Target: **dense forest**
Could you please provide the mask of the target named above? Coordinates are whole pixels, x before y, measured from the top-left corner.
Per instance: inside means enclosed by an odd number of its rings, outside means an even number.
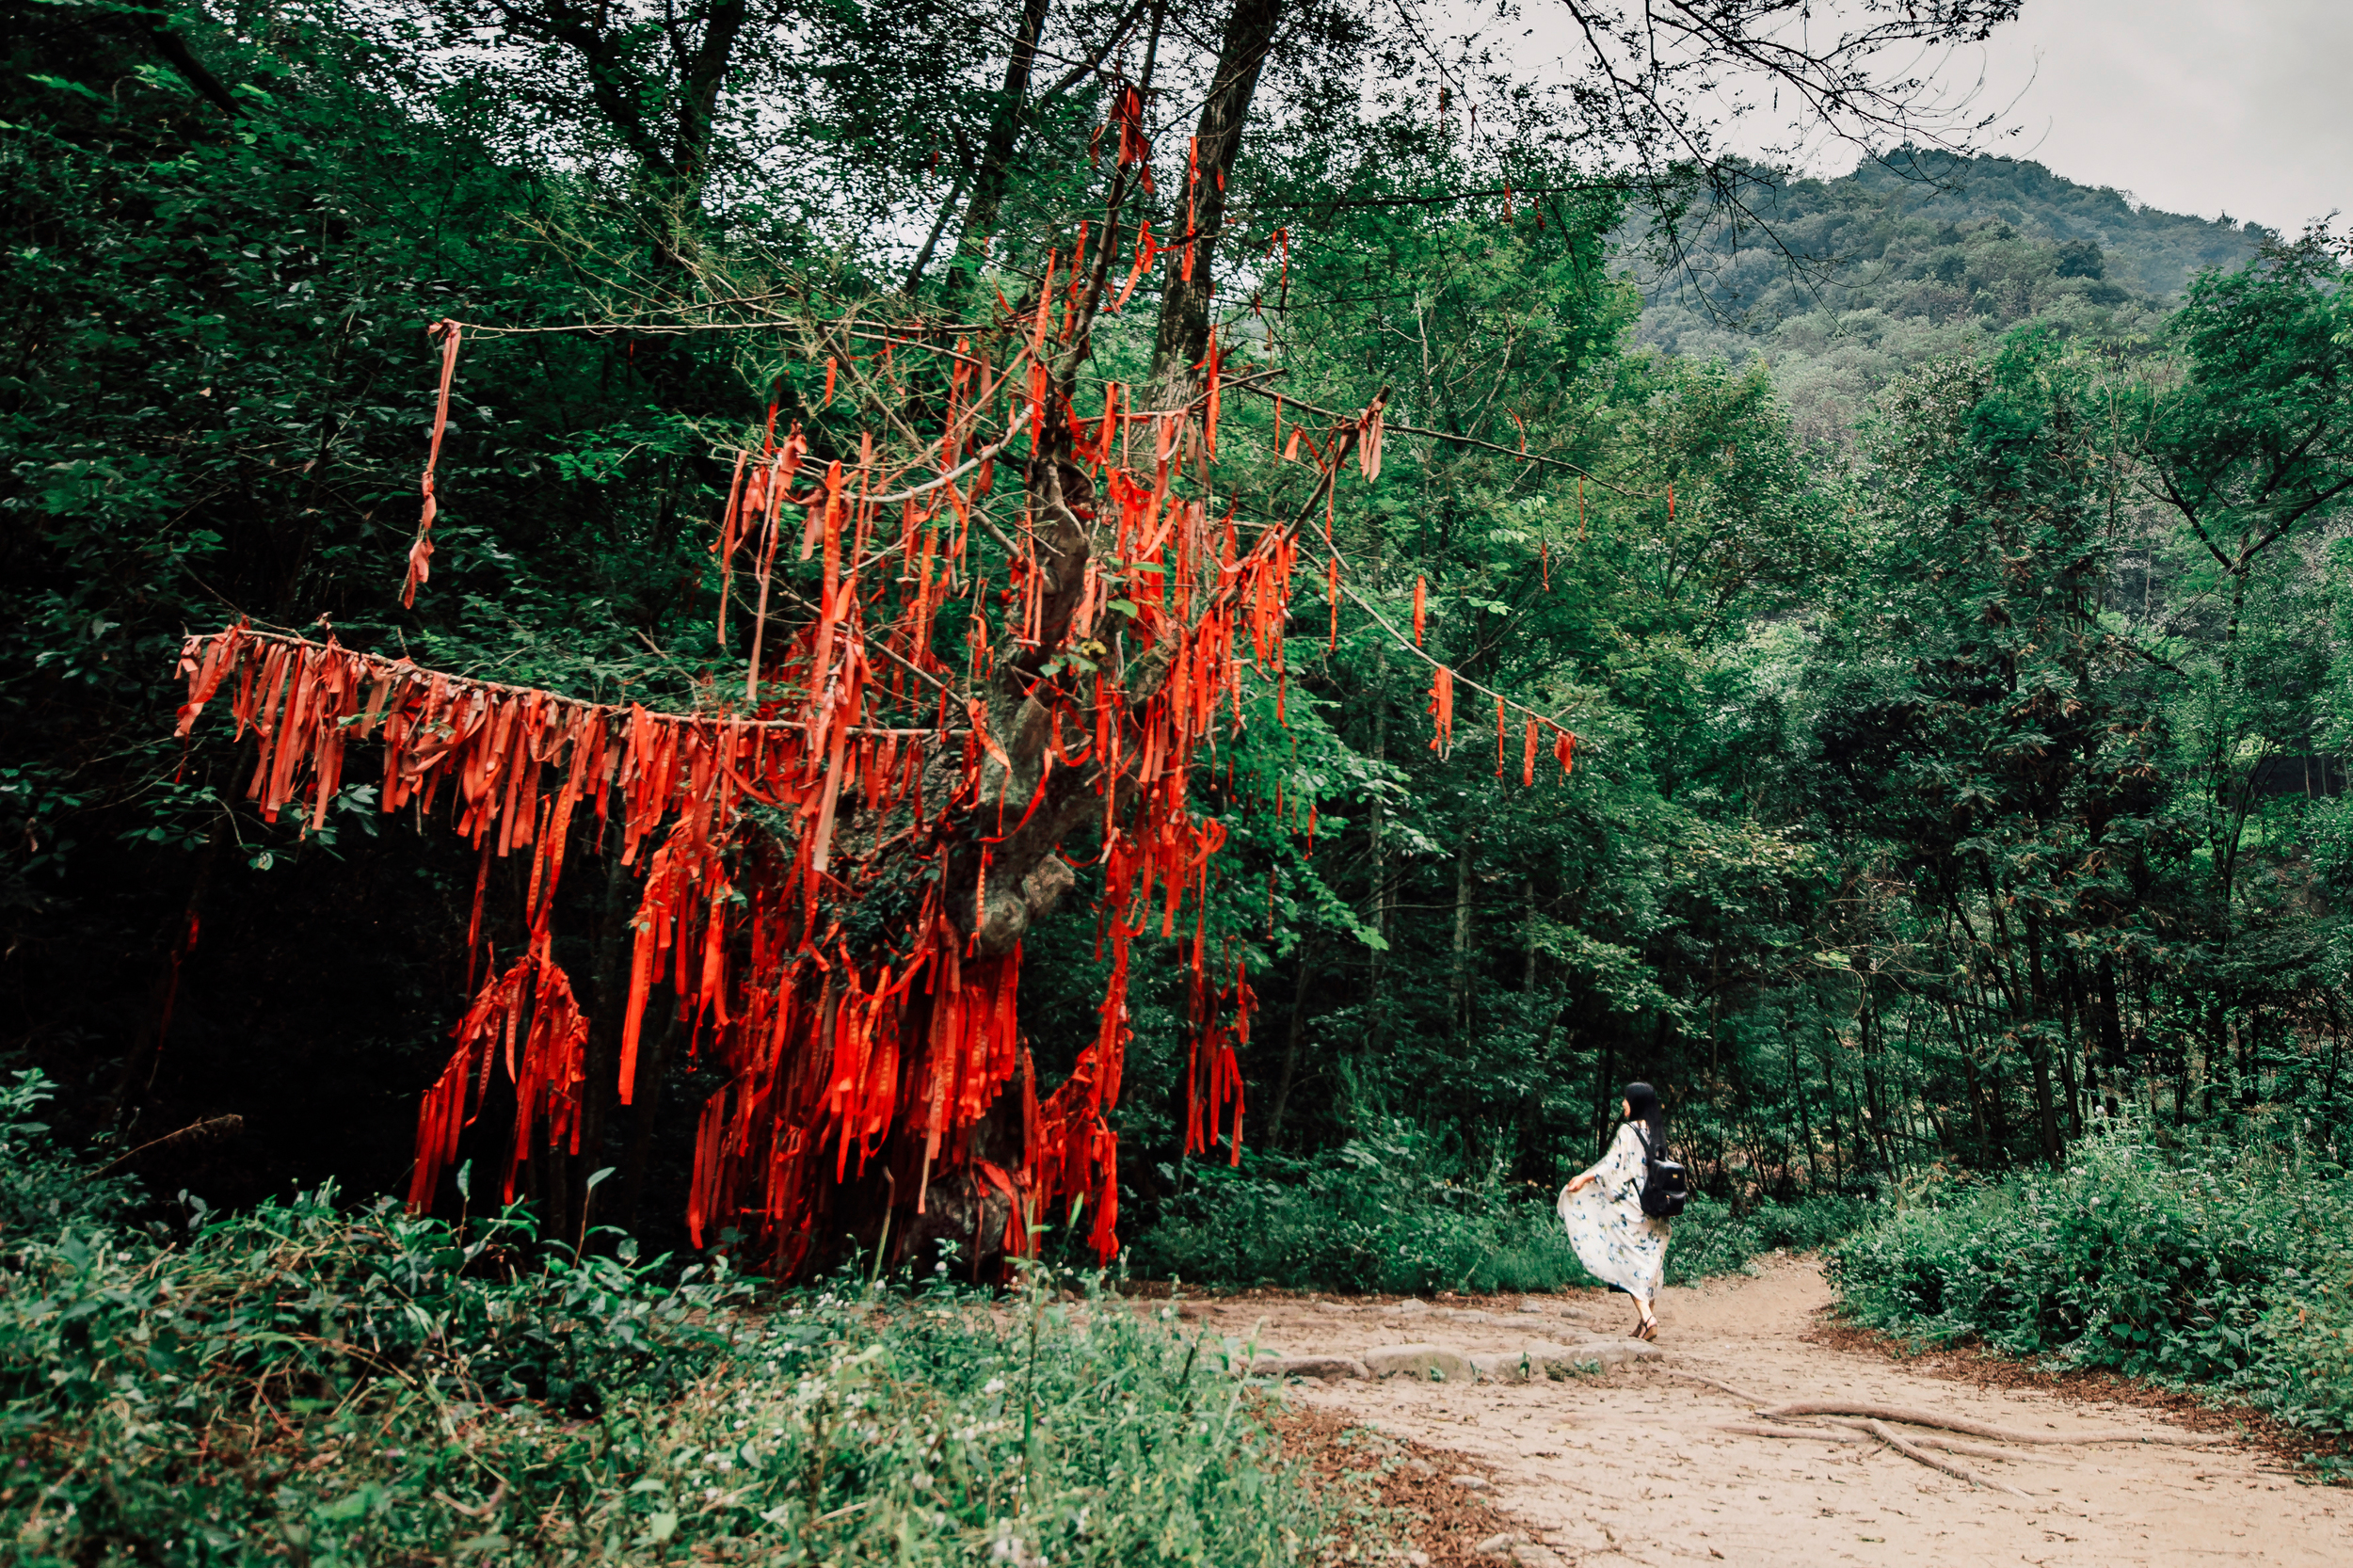
[[[105,1183],[29,1160],[8,1233],[101,1210],[176,1226],[237,1213],[227,1247],[310,1246],[342,1195],[481,1213],[494,1169],[518,1171],[520,1225],[564,1240],[563,1311],[649,1290],[647,1324],[695,1322],[730,1289],[638,1272],[637,1256],[712,1242],[733,1270],[994,1261],[986,1187],[919,1225],[932,1155],[845,1188],[839,1232],[784,1245],[749,1207],[715,1216],[696,1160],[732,1069],[685,979],[632,982],[654,874],[573,821],[569,879],[383,797],[397,775],[360,726],[340,785],[281,814],[262,738],[191,698],[183,644],[237,622],[477,683],[723,723],[758,716],[770,567],[734,556],[744,461],[947,466],[972,554],[944,608],[912,553],[877,590],[943,617],[904,670],[1011,740],[1000,670],[1098,694],[1147,644],[1085,638],[1087,614],[1145,625],[1147,574],[1090,576],[1068,648],[1023,638],[1021,616],[1071,618],[1032,529],[1084,464],[1180,480],[1228,574],[1295,534],[1301,561],[1190,765],[1189,826],[1216,855],[1128,943],[1117,778],[1065,811],[1045,732],[1000,765],[990,847],[1054,817],[1003,911],[980,827],[938,851],[968,953],[1018,952],[1004,1001],[1043,1098],[1119,1031],[1105,1188],[1050,1217],[1049,1256],[1152,1276],[1401,1290],[1572,1278],[1547,1205],[1609,1136],[1627,1080],[1657,1083],[1699,1193],[1681,1267],[2058,1170],[2130,1126],[2152,1152],[2249,1138],[2331,1170],[2353,1126],[2346,805],[2353,336],[2338,240],[2175,216],[1940,141],[1894,96],[1825,98],[1876,151],[1844,180],[1797,179],[1717,155],[1670,72],[1631,71],[1634,27],[1564,86],[1430,45],[1415,14],[1301,0],[796,8],[421,4],[190,7],[42,0],[11,31],[0,123],[6,625],[0,625],[0,912],[13,1128],[54,1090],[43,1139],[97,1152]],[[515,1087],[419,1178],[420,1112],[483,985],[519,957],[568,976],[589,1064],[569,1148],[535,1144]],[[703,1350],[651,1356],[618,1317],[593,1348],[511,1347],[514,1385],[562,1405],[569,1357],[605,1356],[664,1399],[708,1371]],[[843,963],[890,952],[914,917],[869,772],[864,840],[880,902],[832,906]],[[1978,36],[2014,4],[1875,9],[1877,43]],[[812,514],[800,553],[768,543],[778,605],[833,593],[836,545]],[[752,811],[724,863],[757,944],[753,861],[805,829]],[[451,1321],[553,1308],[452,1278]],[[954,360],[1050,375],[978,405]],[[999,1363],[923,1340],[951,1383]],[[442,1244],[421,1218],[396,1240],[413,1272]],[[1286,1560],[1202,1526],[1225,1561]],[[1240,1481],[1205,1451],[1194,1503]],[[426,472],[430,572],[412,580]]]
[[[2244,266],[2272,236],[2260,228],[2137,208],[2118,191],[2077,186],[2035,164],[1902,147],[1838,180],[1789,180],[1757,169],[1717,200],[1734,220],[1703,232],[1700,242],[1635,270],[1647,283],[1636,341],[1688,359],[1765,360],[1801,441],[1850,445],[1876,392],[1892,377],[1938,358],[1983,356],[2000,336],[2030,319],[2046,322],[2077,343],[2146,344],[2198,271]]]
[[[1385,40],[1329,17],[1275,56],[1264,133],[1240,138],[1225,296],[1236,348],[1298,408],[1360,408],[1388,388],[1394,431],[1379,484],[1337,490],[1334,526],[1388,624],[1342,605],[1337,637],[1292,672],[1285,718],[1233,738],[1219,910],[1260,1001],[1246,1054],[1246,1149],[1304,1155],[1400,1125],[1465,1162],[1541,1181],[1593,1145],[1623,1078],[1657,1078],[1713,1193],[1795,1195],[2050,1159],[2110,1101],[2183,1121],[2261,1101],[2334,1120],[2341,1108],[2335,505],[2352,477],[2330,249],[2145,212],[2025,166],[1891,158],[1842,182],[1705,187],[1680,209],[1720,263],[1673,297],[1655,251],[1649,308],[1623,264],[1630,189],[1552,162],[1534,109],[1516,145],[1398,92],[1368,107],[1329,96]],[[74,1117],[148,1136],[232,1114],[243,1135],[186,1152],[168,1179],[230,1203],[333,1174],[361,1192],[399,1185],[414,1104],[465,995],[471,855],[379,819],[358,782],[311,828],[256,819],[223,736],[173,737],[177,641],[238,615],[508,681],[692,705],[709,681],[711,521],[728,497],[712,445],[765,418],[847,430],[803,313],[755,333],[486,335],[468,347],[441,449],[437,576],[412,614],[385,599],[408,543],[440,314],[512,328],[654,319],[696,300],[774,297],[887,314],[1020,292],[1024,248],[1057,235],[1099,133],[1095,81],[1151,41],[1128,18],[1069,15],[1068,64],[992,164],[984,82],[953,113],[884,39],[805,29],[740,39],[724,84],[643,39],[637,92],[704,90],[657,127],[608,93],[588,38],[508,18],[477,56],[430,47],[460,14],[390,26],[287,12],[168,45],[56,7],[19,38],[10,133],[12,330],[8,794],[10,1048],[69,1086]],[[1433,748],[1428,669],[1394,640],[1418,590],[1437,658],[1576,730],[1575,776],[1530,792],[1477,744]],[[1137,950],[1135,1068],[1116,1114],[1137,1215],[1179,1187],[1177,942]],[[1040,1058],[1068,1060],[1101,992],[1093,922],[1076,915],[1032,932],[1021,1000]],[[616,1144],[635,1223],[674,1224],[696,1067]],[[1243,506],[1284,504],[1272,399],[1229,395],[1223,420]],[[1093,345],[1105,376],[1144,380],[1154,348],[1132,305]],[[524,867],[497,863],[485,917],[494,950],[519,941]],[[1789,378],[1839,383],[1835,441],[1793,428]],[[943,11],[936,24],[984,63],[979,20]],[[1498,188],[1453,201],[1407,195],[1486,177]],[[1301,584],[1295,631],[1323,618],[1321,584]],[[1772,228],[1704,222],[1711,202],[1762,215]]]

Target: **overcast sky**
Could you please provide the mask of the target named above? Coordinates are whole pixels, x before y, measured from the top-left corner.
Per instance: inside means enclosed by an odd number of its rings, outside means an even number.
[[[2026,0],[2022,19],[1980,50],[1960,51],[1947,64],[1947,75],[1972,77],[1982,67],[1990,105],[2018,98],[2010,118],[2021,134],[1993,140],[2078,183],[2117,186],[2149,205],[2212,217],[2223,212],[2290,232],[2337,208],[2353,216],[2353,0]]]
[[[2025,0],[2022,18],[1988,41],[1936,56],[1882,57],[1883,73],[1932,75],[1948,107],[1966,103],[1970,115],[2006,110],[2001,125],[1977,138],[1983,150],[2038,160],[2070,181],[2121,189],[2147,205],[2212,218],[2227,213],[2291,233],[2334,210],[2353,210],[2353,0]],[[1562,8],[1529,0],[1504,21],[1494,14],[1494,0],[1436,0],[1435,12],[1485,27],[1485,37],[1525,71],[1550,56],[1581,65],[1584,44]],[[1771,91],[1736,88],[1725,99],[1745,98],[1756,112],[1730,127],[1725,145],[1753,155],[1787,154],[1794,130],[1813,150],[1801,159],[1814,173],[1843,174],[1856,160],[1850,145],[1810,136],[1769,108]],[[1852,24],[1860,10],[1850,0],[1818,0],[1785,24],[1792,34]]]

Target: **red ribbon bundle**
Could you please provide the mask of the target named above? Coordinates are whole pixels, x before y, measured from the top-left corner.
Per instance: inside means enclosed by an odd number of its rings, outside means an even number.
[[[643,868],[616,1068],[619,1101],[634,1097],[645,1021],[663,988],[686,1040],[727,1075],[699,1115],[688,1218],[696,1240],[733,1226],[785,1272],[806,1262],[833,1193],[879,1155],[906,1162],[919,1208],[945,1172],[966,1172],[976,1193],[1010,1205],[1007,1241],[1026,1250],[1035,1217],[1064,1202],[1085,1204],[1098,1256],[1115,1251],[1117,1146],[1105,1116],[1117,1100],[1128,1026],[1129,947],[1153,922],[1171,937],[1191,897],[1195,1067],[1188,1080],[1188,1143],[1241,1138],[1241,1064],[1253,997],[1238,964],[1223,988],[1209,982],[1205,903],[1222,828],[1193,817],[1186,801],[1192,757],[1225,706],[1239,724],[1244,656],[1280,676],[1295,552],[1281,529],[1248,549],[1169,490],[1176,443],[1162,440],[1154,475],[1109,470],[1114,547],[1088,575],[1081,616],[1112,615],[1109,565],[1123,568],[1127,636],[1155,673],[1125,692],[1108,676],[1035,681],[1028,696],[1049,714],[1046,767],[1086,768],[1102,803],[1102,913],[1112,965],[1096,1034],[1063,1084],[1040,1100],[1017,1016],[1020,952],[981,953],[959,920],[975,889],[947,885],[951,859],[986,845],[1009,835],[981,795],[1008,760],[979,701],[923,728],[876,724],[876,711],[927,701],[904,678],[944,676],[931,633],[964,543],[909,505],[897,529],[904,568],[860,588],[875,511],[838,466],[800,504],[824,551],[820,603],[753,672],[752,693],[788,693],[745,713],[655,713],[451,676],[400,661],[235,625],[184,645],[182,737],[226,688],[238,734],[259,738],[249,792],[268,820],[296,801],[316,827],[343,788],[346,744],[381,737],[381,809],[450,808],[453,827],[488,856],[530,851],[526,952],[483,987],[453,1032],[456,1049],[421,1106],[411,1205],[427,1208],[501,1062],[517,1096],[505,1185],[536,1149],[580,1152],[589,1024],[552,950],[552,911],[576,810],[593,808],[599,844],[616,811],[621,863]],[[936,864],[891,952],[854,952],[824,911],[856,903],[887,852]],[[764,583],[794,461],[747,459],[718,541],[723,570],[750,543]],[[1017,1166],[976,1158],[974,1133],[1018,1078],[1023,1139]],[[869,663],[871,614],[894,671],[887,690]],[[944,760],[954,782],[925,796],[926,767]],[[852,808],[860,826],[847,844],[840,825]]]

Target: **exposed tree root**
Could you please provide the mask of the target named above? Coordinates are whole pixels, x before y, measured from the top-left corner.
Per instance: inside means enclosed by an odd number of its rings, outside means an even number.
[[[2009,1493],[2023,1499],[2032,1501],[2030,1495],[2010,1484],[1985,1477],[1956,1463],[1941,1459],[1910,1441],[1879,1419],[1865,1421],[1865,1429],[1890,1447],[1921,1464],[1952,1477]]]
[[[2076,1433],[2039,1433],[2019,1432],[1967,1418],[1914,1408],[1837,1400],[1796,1400],[1758,1412],[1762,1416],[1773,1419],[1809,1416],[1859,1417],[1956,1432],[1999,1441],[2025,1444],[2070,1445],[2109,1443],[2147,1443],[2201,1446],[2220,1440],[2206,1434],[2123,1432],[2099,1432]]]
[[[1751,1422],[1717,1423],[1711,1430],[1731,1433],[1778,1438],[1805,1439],[1842,1444],[1854,1444],[1865,1441],[1864,1437],[1854,1432],[1829,1428],[1794,1427]]]
[[[2075,1468],[2075,1462],[2057,1458],[2047,1454],[2023,1454],[1985,1445],[1932,1434],[1923,1434],[1912,1438],[1919,1447],[1975,1457],[2016,1462],[2025,1461]],[[1869,1422],[1849,1418],[1830,1417],[1831,1425],[1868,1431]]]
[[[1672,1367],[1662,1367],[1656,1368],[1670,1377],[1704,1384],[1731,1395],[1749,1404],[1760,1406],[1771,1402],[1767,1399],[1711,1377]]]
[[[1787,1439],[1804,1439],[1843,1444],[1866,1442],[1868,1421],[1838,1419],[1830,1427],[1799,1427],[1759,1422],[1720,1422],[1710,1429],[1729,1433]],[[1912,1440],[1921,1448],[1981,1458],[2016,1462],[2025,1460],[2070,1468],[2078,1467],[2074,1462],[2036,1454],[2021,1454],[1981,1444],[1934,1435],[1923,1435]],[[1835,1428],[1858,1429],[1841,1432]]]

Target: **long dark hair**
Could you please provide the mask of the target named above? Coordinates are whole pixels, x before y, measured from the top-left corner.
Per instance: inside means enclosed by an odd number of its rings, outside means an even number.
[[[1635,1081],[1625,1086],[1622,1096],[1629,1107],[1629,1120],[1639,1119],[1646,1123],[1646,1135],[1654,1153],[1662,1154],[1666,1147],[1667,1117],[1656,1090],[1646,1081]]]

